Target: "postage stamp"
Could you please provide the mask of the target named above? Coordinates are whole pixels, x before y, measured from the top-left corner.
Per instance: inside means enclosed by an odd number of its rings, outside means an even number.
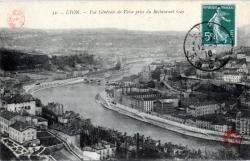
[[[25,17],[24,13],[22,9],[15,9],[13,10],[9,13],[7,18],[7,22],[10,28],[20,28],[24,26],[25,22]]]
[[[235,5],[203,5],[202,8],[202,22],[209,22],[207,24],[203,23],[202,28],[202,36],[205,38],[201,40],[204,45],[231,45],[231,44],[235,45],[236,43],[236,36],[235,15]]]

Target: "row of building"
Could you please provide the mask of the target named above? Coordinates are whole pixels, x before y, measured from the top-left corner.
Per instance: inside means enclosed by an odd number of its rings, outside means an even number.
[[[171,113],[171,112],[175,111],[175,107],[178,107],[179,101],[179,99],[170,97],[163,97],[159,92],[147,88],[147,90],[143,88],[144,89],[128,88],[124,87],[120,89],[113,89],[111,93],[110,91],[112,97],[114,97],[114,99],[122,104],[138,110],[141,111],[148,113],[155,112],[165,114]]]
[[[151,89],[145,90],[135,89],[134,87],[128,89],[124,88],[120,89],[115,89],[111,90],[110,94],[114,99],[122,104],[140,111],[148,113],[157,113],[164,116],[167,119],[182,123],[188,124],[195,127],[223,132],[230,129],[235,128],[228,121],[220,122],[222,121],[214,122],[212,118],[212,120],[200,119],[200,118],[212,115],[216,116],[224,112],[225,107],[225,103],[221,103],[213,101],[201,102],[195,102],[190,101],[188,106],[186,106],[185,117],[175,116],[170,116],[176,112],[179,106],[179,99],[175,98],[168,97],[164,98],[160,93]],[[247,118],[241,117],[237,117],[236,121],[236,129],[240,131],[243,134],[249,134],[250,125]],[[191,117],[192,119],[187,119]]]

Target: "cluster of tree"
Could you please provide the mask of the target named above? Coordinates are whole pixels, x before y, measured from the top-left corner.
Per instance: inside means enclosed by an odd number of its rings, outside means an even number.
[[[115,145],[117,149],[116,152],[116,158],[119,159],[125,159],[125,158],[129,159],[144,158],[144,159],[155,158],[159,159],[164,158],[173,158],[177,157],[182,158],[201,158],[201,150],[195,151],[196,150],[191,151],[186,147],[180,145],[176,145],[169,143],[161,144],[160,141],[156,141],[150,138],[151,137],[146,137],[146,138],[138,133],[133,136],[129,136],[125,133],[123,134],[113,130],[109,129],[105,129],[101,127],[96,127],[92,126],[91,128],[83,128],[80,137],[80,146],[83,147],[88,146],[92,146],[97,144],[104,140]],[[131,150],[131,146],[134,147]],[[175,152],[176,149],[180,149],[178,150]]]
[[[94,55],[87,54],[89,53],[85,51],[83,54],[76,55],[62,56],[52,56],[51,63],[52,64],[60,69],[64,69],[65,66],[67,66],[71,68],[75,68],[77,64],[82,64],[86,65],[93,64],[94,62]]]
[[[78,64],[83,64],[85,65],[94,63],[94,56],[89,54],[86,51],[82,54],[77,55],[61,56],[52,56],[52,58],[51,58],[47,55],[38,55],[28,54],[20,51],[14,50],[0,49],[0,68],[6,71],[25,70],[41,69],[45,70],[62,69],[66,66],[70,68],[75,68],[77,63]]]
[[[49,57],[46,55],[34,55],[28,54],[18,51],[14,50],[0,49],[0,65],[1,69],[8,71],[21,70],[34,69],[39,67],[40,68],[45,68],[45,70],[48,66],[49,61]]]

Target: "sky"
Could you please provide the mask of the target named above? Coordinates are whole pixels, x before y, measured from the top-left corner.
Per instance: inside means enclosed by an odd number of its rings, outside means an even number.
[[[187,31],[194,25],[202,21],[201,15],[202,9],[202,4],[234,4],[236,7],[236,26],[238,27],[250,25],[250,1],[183,1],[179,0],[173,1],[38,1],[28,2],[24,1],[16,2],[12,2],[0,1],[0,28],[11,28],[11,26],[8,22],[8,18],[11,16],[11,12],[16,9],[21,11],[24,17],[23,28],[44,29],[82,29],[105,28],[114,28],[131,30],[154,31]],[[66,14],[67,10],[79,10],[81,14]],[[112,12],[109,14],[103,14],[103,11],[108,11]],[[168,13],[159,13],[159,10],[167,12]],[[142,11],[138,14],[135,14],[136,11]],[[56,11],[57,15],[53,15]],[[121,11],[121,14],[116,12]]]

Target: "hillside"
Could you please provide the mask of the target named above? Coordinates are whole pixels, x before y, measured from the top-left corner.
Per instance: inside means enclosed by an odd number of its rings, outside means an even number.
[[[0,30],[0,48],[13,49],[21,51],[25,53],[35,54],[58,55],[68,55],[81,54],[85,51],[87,51],[91,54],[107,57],[125,56],[127,57],[144,54],[164,54],[168,57],[177,57],[175,56],[183,57],[183,42],[186,32],[157,32],[135,31],[114,29],[110,29],[68,30],[45,30],[23,29],[16,30],[4,29]],[[250,46],[250,26],[245,26],[238,29],[238,46]]]
[[[150,54],[159,53],[163,54],[171,55],[175,56],[176,52],[182,53],[182,48],[183,40],[185,33],[165,32],[142,32],[112,29],[88,30],[63,30],[59,31],[53,30],[11,30],[5,29],[0,32],[0,36],[2,41],[0,44],[0,47],[15,49],[35,54],[38,53],[42,53],[50,55],[63,55],[78,54],[85,50],[89,51],[89,53],[96,55],[127,55]]]

